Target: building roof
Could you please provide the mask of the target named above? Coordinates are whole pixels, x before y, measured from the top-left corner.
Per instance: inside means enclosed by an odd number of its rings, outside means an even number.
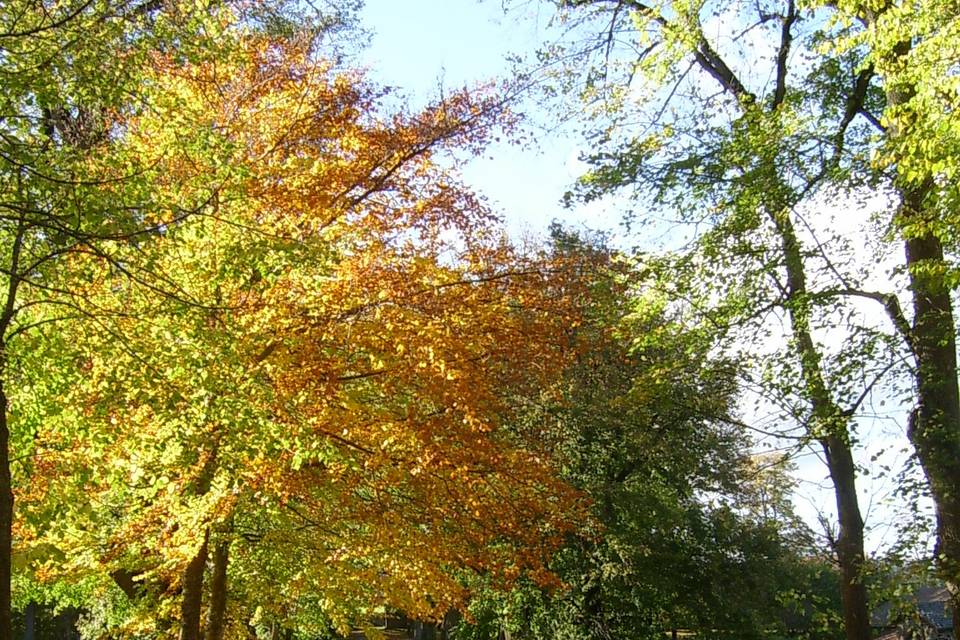
[[[911,603],[922,620],[939,630],[947,630],[953,628],[952,612],[949,606],[949,593],[944,586],[925,586],[919,588],[904,604],[895,609],[892,602],[886,602],[874,608],[872,616],[872,626],[876,627],[885,628],[896,626],[899,622],[897,614],[910,609]]]

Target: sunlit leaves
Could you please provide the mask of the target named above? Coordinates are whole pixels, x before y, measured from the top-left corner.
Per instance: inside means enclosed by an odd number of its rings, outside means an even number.
[[[466,598],[464,571],[483,571],[505,580],[526,572],[547,583],[546,559],[579,516],[580,495],[556,478],[546,443],[505,430],[515,417],[515,395],[549,387],[574,355],[569,341],[584,295],[575,270],[562,260],[512,247],[497,230],[494,217],[457,178],[455,154],[479,149],[493,126],[510,124],[495,93],[459,91],[417,113],[385,113],[380,106],[381,91],[317,58],[308,43],[249,35],[217,59],[196,59],[160,51],[144,72],[152,92],[151,106],[128,117],[117,145],[150,169],[141,191],[150,196],[137,214],[153,228],[135,243],[117,242],[115,268],[97,254],[77,256],[74,298],[96,312],[59,325],[60,358],[36,363],[47,376],[59,363],[63,384],[23,388],[43,397],[41,410],[58,406],[56,419],[38,427],[37,445],[46,453],[43,481],[22,492],[24,548],[54,547],[60,555],[47,561],[48,577],[127,571],[153,604],[151,620],[128,622],[163,634],[184,569],[208,534],[232,541],[237,625],[274,620],[286,625],[332,624],[342,628],[385,603],[422,617],[440,615]],[[137,280],[125,271],[145,266],[149,277]],[[81,495],[91,506],[74,508]],[[184,216],[184,202],[197,204]]]

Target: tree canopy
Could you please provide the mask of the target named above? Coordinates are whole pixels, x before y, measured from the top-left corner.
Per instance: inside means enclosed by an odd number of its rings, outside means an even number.
[[[38,631],[98,638],[311,638],[382,634],[375,620],[401,613],[420,625],[457,618],[456,638],[788,637],[868,639],[872,634],[869,607],[884,597],[872,578],[856,484],[869,402],[886,395],[911,407],[906,429],[937,511],[936,571],[956,596],[960,558],[960,413],[953,320],[956,7],[940,2],[855,2],[566,0],[548,3],[574,40],[541,53],[549,74],[444,91],[416,110],[351,66],[349,51],[363,39],[358,3],[46,1],[15,0],[0,7],[0,568],[0,640]],[[592,141],[589,172],[571,187],[570,203],[624,195],[625,221],[642,230],[665,212],[692,231],[683,244],[632,254],[611,249],[605,239],[553,226],[551,238],[518,242],[504,234],[499,214],[461,178],[461,168],[499,136],[514,136],[516,95],[532,79],[553,98],[568,96]],[[824,546],[792,509],[792,453],[812,448],[822,456],[835,491],[838,526]],[[844,208],[857,216],[861,238],[852,240],[824,210]],[[744,402],[757,397],[773,408],[774,422],[758,426]],[[760,455],[755,434],[773,435],[786,453]]]

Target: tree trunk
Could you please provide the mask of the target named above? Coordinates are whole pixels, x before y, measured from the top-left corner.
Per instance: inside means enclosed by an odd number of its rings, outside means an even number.
[[[36,619],[37,607],[36,603],[31,601],[27,606],[24,612],[24,629],[23,640],[36,640]]]
[[[460,612],[455,609],[451,609],[444,617],[441,636],[443,640],[448,640],[452,637],[452,633],[456,628],[462,617]]]
[[[210,588],[210,596],[204,640],[222,640],[224,631],[227,599],[227,572],[229,556],[229,539],[223,538],[218,540],[214,548],[213,559],[213,569]]]
[[[863,525],[855,487],[856,472],[851,449],[841,437],[829,436],[821,440],[827,459],[830,474],[834,487],[839,524],[839,533],[836,543],[836,552],[841,571],[841,599],[843,608],[844,626],[848,640],[868,640],[871,636],[867,592],[863,579],[864,551]]]
[[[436,640],[436,628],[435,624],[428,622],[416,621],[414,624],[413,640]]]
[[[862,572],[865,555],[863,544],[863,524],[856,491],[856,471],[849,440],[849,418],[836,403],[824,379],[822,369],[822,356],[813,339],[810,326],[811,310],[807,292],[802,250],[788,209],[768,213],[779,235],[786,273],[788,298],[787,307],[791,322],[791,331],[796,351],[800,361],[804,394],[811,405],[810,434],[818,438],[825,452],[835,495],[840,530],[836,550],[842,578],[841,595],[846,640],[870,640],[869,608]]]
[[[960,639],[960,627],[956,624],[960,609],[960,393],[958,389],[955,329],[950,290],[943,278],[943,271],[946,267],[941,242],[933,234],[927,233],[922,236],[905,240],[906,263],[909,269],[914,315],[912,336],[916,365],[917,406],[911,420],[908,435],[927,478],[935,506],[937,528],[936,563],[938,574],[946,583],[951,594],[955,620],[954,635]],[[922,191],[904,193],[902,216],[908,218],[920,215],[922,204]]]
[[[206,524],[203,541],[195,557],[190,561],[185,569],[182,580],[181,627],[180,640],[202,640],[201,627],[203,591],[203,580],[207,562],[210,533],[210,526]],[[219,449],[220,432],[216,431],[214,436],[213,445],[193,486],[187,491],[198,497],[204,495],[209,491],[214,476]]]
[[[203,579],[207,560],[209,531],[204,534],[203,542],[194,558],[188,563],[184,571],[182,581],[181,624],[180,640],[201,640],[200,628],[202,605],[202,595]]]
[[[4,381],[5,366],[0,371],[0,640],[12,640],[11,597],[12,557],[12,528],[14,499],[12,487],[9,451],[10,434],[8,420],[9,403],[5,390]],[[2,359],[5,346],[0,342],[0,359]]]
[[[81,613],[79,609],[69,607],[56,616],[56,636],[57,640],[79,640],[80,636],[76,628],[77,622]]]

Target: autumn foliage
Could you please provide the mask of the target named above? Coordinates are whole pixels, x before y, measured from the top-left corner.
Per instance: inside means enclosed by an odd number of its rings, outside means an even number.
[[[97,312],[65,325],[53,359],[69,382],[52,392],[46,426],[37,436],[36,481],[20,483],[19,551],[47,579],[110,574],[133,600],[153,603],[128,620],[126,630],[171,633],[181,598],[188,598],[190,563],[218,544],[230,547],[228,633],[242,634],[252,619],[347,628],[383,604],[423,619],[440,616],[467,598],[465,571],[510,581],[524,572],[549,583],[546,561],[580,516],[578,494],[557,480],[545,443],[511,428],[522,408],[519,398],[549,391],[571,357],[571,337],[584,291],[563,259],[512,247],[497,230],[495,216],[456,177],[457,158],[478,150],[494,127],[510,125],[494,90],[458,91],[417,113],[384,113],[384,92],[315,58],[307,44],[249,37],[232,57],[193,63],[157,54],[150,72],[162,106],[128,119],[123,143],[154,161],[157,193],[207,203],[199,214],[184,217],[171,210],[143,211],[158,221],[158,231],[135,247],[151,275],[136,282],[92,254],[72,257],[85,279],[74,295]]]

